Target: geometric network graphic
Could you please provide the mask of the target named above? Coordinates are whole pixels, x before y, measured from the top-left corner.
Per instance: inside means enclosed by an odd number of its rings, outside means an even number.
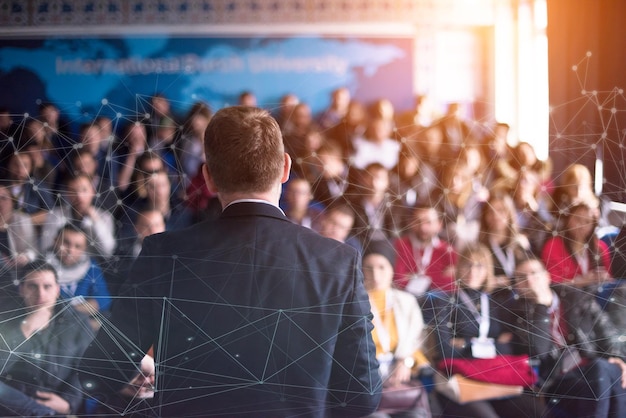
[[[299,373],[298,362],[310,355],[323,362],[332,360],[333,344],[341,344],[343,335],[302,335],[301,321],[306,322],[306,317],[320,315],[339,316],[334,310],[347,296],[339,283],[327,290],[327,304],[323,306],[306,306],[306,295],[293,295],[294,305],[273,299],[271,293],[257,295],[250,284],[241,290],[250,292],[252,308],[229,305],[229,296],[218,291],[230,280],[242,280],[252,264],[249,237],[241,237],[242,242],[239,247],[211,253],[202,252],[203,245],[219,248],[219,243],[207,243],[198,238],[198,253],[179,254],[169,247],[163,250],[171,259],[143,260],[140,268],[155,275],[149,283],[128,283],[113,299],[136,299],[137,311],[127,312],[129,329],[135,325],[135,317],[146,315],[158,319],[140,338],[128,339],[123,328],[114,328],[109,317],[90,306],[89,310],[104,332],[109,333],[111,346],[125,353],[116,370],[103,370],[102,375],[124,376],[116,382],[122,387],[143,372],[141,361],[149,351],[154,359],[155,380],[142,379],[143,388],[115,404],[115,413],[125,415],[137,413],[158,417],[162,407],[179,407],[183,412],[185,402],[211,402],[211,396],[229,396],[239,389],[252,387],[270,397],[280,396],[280,373]],[[0,150],[8,177],[0,185],[13,193],[11,199],[34,217],[40,217],[33,230],[42,233],[40,241],[25,242],[22,253],[29,258],[40,256],[51,258],[51,248],[41,246],[50,228],[49,243],[54,243],[59,227],[56,223],[59,211],[69,203],[78,204],[66,193],[68,184],[56,182],[56,175],[77,164],[73,159],[87,143],[76,142],[73,135],[63,131],[73,120],[55,127],[49,122],[38,123],[40,115],[10,114],[13,124],[11,131],[3,131],[0,137]],[[611,162],[611,169],[601,174],[601,180],[596,179],[596,190],[609,188],[616,196],[624,196],[626,190],[617,190],[626,184],[625,156],[626,132],[623,116],[626,112],[626,102],[623,88],[617,87],[609,91],[598,91],[586,81],[586,69],[594,55],[590,53],[571,67],[580,82],[580,98],[569,103],[554,103],[551,108],[553,128],[556,133],[551,139],[553,164],[561,168],[572,163],[588,163],[588,159]],[[90,114],[95,136],[101,135],[97,146],[105,150],[104,166],[119,172],[136,168],[134,154],[145,151],[167,154],[168,148],[154,142],[144,144],[140,150],[129,148],[121,129],[140,121],[151,131],[161,123],[151,119],[155,112],[149,96],[137,95],[133,104],[102,102],[102,107]],[[136,254],[104,250],[107,239],[117,238],[115,230],[98,230],[105,222],[101,213],[86,242],[90,253],[102,268],[117,275],[120,284],[128,279],[130,263]],[[98,210],[117,214],[115,228],[128,227],[125,220],[135,219],[140,210],[138,206],[127,206],[113,187],[97,189],[92,197]],[[180,364],[179,356],[201,357],[210,353],[220,360],[219,368],[200,386],[184,381],[189,370],[169,368],[170,361]],[[196,303],[193,295],[176,293],[170,280],[174,271],[179,277],[203,283],[212,295],[199,317],[187,318],[187,310]],[[192,181],[192,176],[180,170],[180,154],[171,159],[174,170],[168,177],[168,195],[174,196],[171,212],[184,213],[187,209],[184,190]],[[241,347],[248,333],[264,335],[268,342],[267,350],[256,354],[265,358],[263,370],[246,370],[243,354],[251,355],[257,347]],[[223,261],[225,270],[230,270],[229,277],[193,276],[194,267],[207,261],[208,256]],[[13,279],[20,263],[3,254],[0,276],[6,278],[1,287],[9,293],[14,292]],[[362,306],[353,306],[352,323],[343,325],[343,332],[365,332],[367,322]],[[218,330],[221,315],[240,315],[240,325],[235,329],[223,329],[213,336],[203,333],[207,323]],[[274,342],[274,335],[292,333],[309,343],[292,351],[281,351],[290,341]],[[371,390],[366,383],[357,381],[350,392],[332,401],[346,404]],[[106,400],[92,395],[97,392],[95,376],[84,392],[90,409],[108,404]],[[555,171],[541,194],[546,205],[556,204],[550,197],[551,188],[560,181],[559,172]],[[167,350],[170,338],[187,338],[189,342],[187,351],[171,353]],[[18,355],[22,361],[35,362],[38,353],[20,352],[19,345],[1,355]],[[317,387],[293,387],[304,400],[321,396]],[[414,226],[397,217],[393,237],[404,236]],[[31,155],[33,163],[44,159],[49,163],[43,175],[18,156]],[[572,126],[579,124],[579,115],[593,113],[582,133],[570,134]],[[423,338],[435,346],[440,338],[437,327],[427,326]],[[130,177],[127,188],[142,188],[153,173],[144,173],[144,177]],[[162,387],[163,375],[174,376],[188,387]],[[237,366],[238,383],[225,388],[230,372],[227,365]],[[116,114],[111,121],[111,131],[95,122],[101,115]],[[561,110],[572,106],[581,108],[565,123],[560,115]],[[1,309],[0,331],[9,322],[12,309]],[[432,186],[443,191],[442,200],[450,190],[442,177]],[[303,265],[325,266],[321,261],[310,264],[293,262],[292,273],[299,273]],[[312,258],[321,260],[341,248],[327,248]],[[166,324],[177,323],[175,335],[161,333]],[[156,407],[150,403],[155,390],[164,404]],[[272,243],[267,243],[270,256],[283,263],[285,255],[271,253]],[[476,203],[484,210],[488,198],[478,197]],[[289,281],[289,272],[285,272],[277,281]],[[26,189],[31,193],[33,208],[25,197]],[[146,345],[142,338],[153,339],[156,346]],[[342,369],[347,379],[358,375]],[[616,298],[613,302],[625,308],[624,301]],[[42,372],[51,373],[49,365],[42,365]],[[332,276],[338,272],[314,271]],[[457,298],[450,298],[448,303],[459,303]],[[266,300],[271,300],[272,306],[263,306]],[[316,160],[314,153],[304,159]],[[619,333],[624,338],[626,330],[620,328]],[[219,289],[210,282],[219,280]],[[154,85],[157,93],[164,86]],[[269,270],[274,261],[268,261],[266,266]],[[164,298],[160,292],[169,287]],[[48,142],[52,132],[55,142]],[[460,164],[452,159],[448,165]],[[27,174],[19,177],[20,169]],[[413,149],[414,156],[422,157]],[[214,416],[229,412],[219,411]]]

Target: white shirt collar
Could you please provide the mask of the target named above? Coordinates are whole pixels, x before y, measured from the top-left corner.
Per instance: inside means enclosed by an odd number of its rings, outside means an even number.
[[[223,208],[223,211],[230,206],[237,203],[260,203],[267,204],[276,208],[284,215],[286,216],[284,212],[280,207],[273,203],[266,200],[260,199],[238,199],[231,202]]]

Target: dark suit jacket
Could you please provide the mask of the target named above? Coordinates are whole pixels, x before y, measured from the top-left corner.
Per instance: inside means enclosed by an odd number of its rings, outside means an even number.
[[[302,416],[311,417],[367,415],[375,410],[379,401],[381,384],[371,335],[370,306],[363,286],[359,254],[349,246],[322,237],[310,230],[293,224],[276,208],[268,204],[246,202],[230,205],[217,220],[201,223],[184,230],[163,233],[146,238],[140,255],[113,309],[112,327],[105,325],[86,353],[82,365],[82,384],[91,394],[115,390],[133,375],[134,366],[153,344],[157,367],[155,409],[160,416]]]

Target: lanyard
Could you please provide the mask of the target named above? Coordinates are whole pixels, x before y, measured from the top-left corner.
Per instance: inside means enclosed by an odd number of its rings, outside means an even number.
[[[338,197],[342,195],[345,190],[346,186],[346,182],[342,180],[336,181],[331,179],[327,181],[327,185],[330,193],[333,197]]]
[[[496,243],[494,239],[490,239],[490,244],[492,251],[502,267],[507,277],[512,277],[515,269],[515,258],[513,250],[510,247],[506,249],[506,252],[503,251],[499,244]]]
[[[575,256],[577,263],[579,266],[583,275],[587,273],[589,270],[589,259],[587,255],[587,254],[586,250],[582,255],[577,254]]]
[[[479,325],[479,339],[486,339],[488,335],[490,326],[489,305],[489,298],[487,294],[481,291],[480,298],[481,310],[479,313],[478,311],[465,291],[461,290],[459,293],[460,298],[463,304],[470,310],[472,314],[476,319]]]
[[[439,239],[436,237],[432,239],[430,243],[423,247],[422,255],[419,256],[420,245],[412,234],[409,238],[410,239],[413,253],[413,257],[415,261],[417,269],[417,274],[424,275],[427,268],[431,262],[435,246],[439,244]]]
[[[383,223],[383,216],[382,212],[384,208],[384,204],[379,204],[378,206],[374,206],[373,204],[368,201],[364,203],[364,208],[367,218],[368,218],[368,222],[372,229],[377,230],[382,229]]]

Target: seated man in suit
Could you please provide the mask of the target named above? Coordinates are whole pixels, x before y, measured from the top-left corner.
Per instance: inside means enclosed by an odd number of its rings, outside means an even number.
[[[142,250],[113,308],[111,321],[102,327],[96,341],[87,349],[80,368],[83,387],[92,396],[120,390],[123,384],[132,378],[147,350],[153,345],[156,370],[154,399],[147,406],[162,416],[225,416],[286,417],[365,416],[375,411],[380,399],[381,383],[371,334],[372,328],[369,300],[363,285],[358,252],[289,221],[278,207],[281,185],[289,178],[291,158],[285,153],[279,126],[267,111],[240,106],[222,109],[214,115],[205,133],[206,164],[203,171],[208,188],[218,196],[224,210],[219,217],[182,230],[152,235],[144,240]]]
[[[550,275],[541,261],[530,254],[526,259],[517,260],[515,269],[514,290],[516,294],[509,304],[511,315],[509,322],[513,335],[512,343],[517,354],[528,354],[537,366],[542,393],[547,401],[546,416],[563,417],[567,416],[620,417],[626,415],[626,364],[620,357],[604,354],[599,350],[603,332],[588,333],[584,335],[592,340],[584,342],[577,337],[582,333],[572,325],[580,322],[578,318],[572,318],[560,307],[561,300],[550,286],[551,280]],[[594,328],[604,327],[604,321],[596,319]],[[564,328],[568,330],[565,336],[562,332]]]

